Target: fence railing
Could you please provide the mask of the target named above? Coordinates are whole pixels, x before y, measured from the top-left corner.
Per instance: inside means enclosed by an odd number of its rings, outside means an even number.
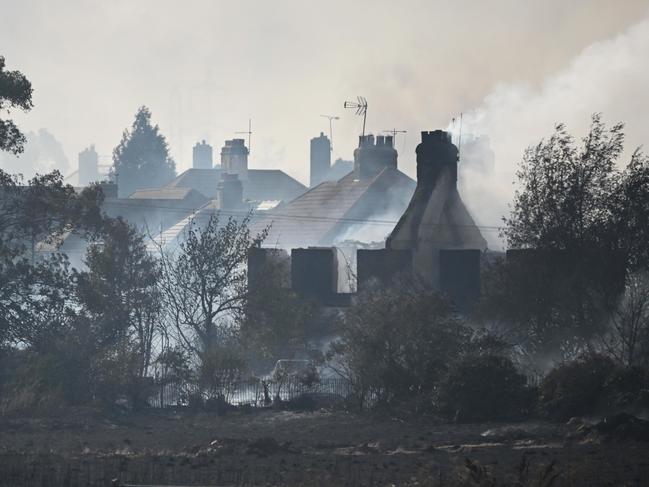
[[[241,405],[262,406],[278,397],[283,401],[289,401],[305,394],[314,394],[321,395],[323,399],[345,399],[352,394],[351,383],[345,379],[339,378],[322,378],[313,382],[306,382],[297,378],[288,378],[281,381],[267,381],[260,379],[252,379],[237,381],[210,388],[200,387],[194,382],[175,380],[161,382],[153,385],[153,393],[150,397],[148,402],[151,407],[160,408],[190,405],[192,400],[198,397],[204,401],[217,397],[232,405]]]

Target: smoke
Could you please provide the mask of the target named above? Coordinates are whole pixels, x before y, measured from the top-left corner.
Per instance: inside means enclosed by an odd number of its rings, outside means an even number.
[[[70,165],[62,146],[56,137],[45,128],[41,128],[36,132],[27,132],[26,137],[27,141],[24,148],[24,152],[16,156],[9,154],[4,154],[0,153],[0,168],[10,173],[20,173],[26,178],[31,178],[37,173],[43,174],[54,170],[58,170],[64,175],[68,174],[70,170]]]
[[[348,243],[360,244],[382,248],[386,239],[392,231],[402,215],[407,208],[414,191],[414,185],[411,191],[405,191],[402,186],[389,188],[380,197],[380,210],[374,212],[368,221],[360,221],[351,223],[345,227],[345,229],[338,234],[334,240],[335,245],[344,245]]]
[[[590,45],[580,53],[564,68],[548,76],[538,88],[523,82],[500,84],[486,97],[478,108],[464,115],[462,124],[463,140],[466,134],[488,135],[491,149],[495,154],[495,166],[493,170],[460,161],[460,190],[464,199],[479,225],[488,226],[501,225],[514,191],[515,171],[525,149],[551,134],[556,124],[565,123],[569,132],[580,138],[587,133],[592,113],[600,112],[609,124],[620,121],[626,123],[626,156],[622,163],[627,164],[630,152],[647,141],[646,118],[649,111],[649,63],[649,18],[645,18],[619,35]],[[498,236],[498,232],[485,228],[484,235],[492,248],[500,248],[504,244]],[[457,144],[459,125],[457,121],[451,128]],[[483,157],[490,157],[486,151]]]

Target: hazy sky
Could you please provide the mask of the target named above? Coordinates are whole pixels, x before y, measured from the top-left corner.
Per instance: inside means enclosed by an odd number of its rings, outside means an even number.
[[[368,129],[374,132],[394,128],[408,130],[406,140],[399,136],[400,166],[405,172],[414,175],[414,150],[420,131],[447,127],[451,118],[464,111],[467,126],[490,135],[496,154],[496,177],[493,182],[502,203],[511,181],[511,170],[522,148],[548,134],[555,122],[566,121],[578,131],[583,130],[591,113],[602,110],[607,120],[628,122],[630,142],[637,145],[649,139],[646,119],[649,112],[649,0],[566,0],[328,1],[112,0],[0,0],[0,54],[5,55],[8,69],[20,69],[34,83],[34,110],[14,117],[25,132],[45,128],[59,140],[72,165],[83,147],[94,142],[100,154],[109,156],[140,105],[148,105],[168,140],[180,170],[190,166],[192,145],[203,137],[218,149],[235,131],[246,130],[249,116],[253,119],[251,167],[280,167],[305,183],[308,179],[308,139],[329,128],[321,113],[341,116],[334,126],[334,157],[351,158],[362,123],[342,102],[362,94],[369,100]],[[483,181],[465,180],[470,207],[478,207],[478,217],[484,225],[498,223],[495,212],[479,211],[482,197],[493,199]]]

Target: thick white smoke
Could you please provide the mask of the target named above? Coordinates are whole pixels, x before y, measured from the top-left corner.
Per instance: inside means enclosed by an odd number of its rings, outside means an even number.
[[[627,154],[648,141],[647,118],[649,111],[649,16],[614,38],[594,43],[585,49],[564,69],[547,78],[538,88],[522,83],[500,84],[486,97],[481,106],[463,117],[463,134],[488,135],[495,157],[495,167],[493,171],[475,167],[470,164],[460,164],[460,182],[462,196],[480,225],[489,226],[500,225],[515,188],[513,184],[516,167],[525,148],[548,136],[557,123],[565,123],[570,133],[580,137],[586,134],[592,113],[601,112],[607,123],[624,122],[626,126]],[[497,232],[485,227],[484,235],[493,249],[503,248]],[[456,121],[453,134],[458,135],[459,125]]]

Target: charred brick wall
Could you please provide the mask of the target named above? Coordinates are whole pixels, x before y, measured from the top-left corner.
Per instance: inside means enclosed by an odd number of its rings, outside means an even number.
[[[337,291],[338,274],[337,269],[338,265],[336,252],[336,248],[301,248],[291,250],[291,283],[293,291],[302,297],[315,299],[321,301],[328,301]]]
[[[443,249],[439,251],[439,288],[441,292],[448,295],[461,310],[465,310],[475,303],[479,299],[481,282],[480,277],[481,255],[481,251],[476,249]]]
[[[374,282],[383,285],[387,285],[399,274],[412,274],[412,252],[408,250],[380,249],[373,250],[365,249],[357,249],[357,288],[359,292],[365,289]]]

